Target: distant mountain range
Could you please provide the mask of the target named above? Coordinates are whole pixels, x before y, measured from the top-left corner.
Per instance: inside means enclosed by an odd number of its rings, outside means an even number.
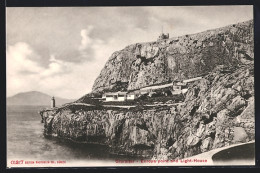
[[[43,106],[52,104],[51,103],[51,99],[53,97],[49,95],[38,91],[29,91],[31,92],[27,92],[19,93],[11,97],[7,97],[7,105],[45,105]],[[67,103],[75,101],[76,100],[71,99],[67,99],[58,97],[55,97],[55,101],[57,106]]]

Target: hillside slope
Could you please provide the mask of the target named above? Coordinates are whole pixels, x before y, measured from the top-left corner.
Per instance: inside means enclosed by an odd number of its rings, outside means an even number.
[[[100,74],[94,83],[92,92],[95,93],[107,91],[113,91],[137,89],[145,86],[169,81],[186,79],[206,74],[214,69],[217,65],[234,66],[238,64],[247,64],[253,61],[254,57],[253,50],[254,50],[253,29],[253,20],[248,21],[232,25],[195,34],[182,36],[160,41],[145,43],[138,43],[128,46],[122,50],[113,53],[112,55],[106,63]]]

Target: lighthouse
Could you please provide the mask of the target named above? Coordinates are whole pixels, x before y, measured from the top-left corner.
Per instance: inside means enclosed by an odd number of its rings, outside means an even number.
[[[51,108],[54,108],[55,106],[55,100],[54,95],[51,100]]]

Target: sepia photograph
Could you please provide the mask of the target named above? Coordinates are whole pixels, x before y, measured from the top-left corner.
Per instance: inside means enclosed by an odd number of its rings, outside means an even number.
[[[6,7],[6,100],[7,168],[22,167],[88,167],[183,166],[212,166],[255,165],[255,106],[254,71],[254,28],[253,5],[212,5],[210,6],[121,6],[49,7]]]

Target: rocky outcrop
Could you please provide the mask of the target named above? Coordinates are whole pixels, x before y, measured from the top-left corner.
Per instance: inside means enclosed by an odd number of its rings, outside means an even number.
[[[84,96],[76,102],[58,108],[40,111],[43,119],[45,135],[69,139],[74,141],[81,142],[104,144],[110,146],[111,153],[133,155],[161,159],[172,159],[189,157],[203,152],[237,143],[252,141],[255,137],[254,108],[253,39],[253,20],[233,25],[192,35],[188,35],[155,42],[130,45],[120,51],[113,53],[93,85],[93,93]],[[90,102],[96,106],[85,103],[96,93],[111,91],[130,90],[153,84],[195,77],[196,76],[203,76],[202,80],[195,81],[189,84],[187,92],[183,95],[184,101],[180,104],[166,106],[154,105],[154,107],[146,107],[142,104],[132,108],[103,107],[101,102]]]
[[[239,69],[234,72],[224,73],[218,72],[209,74],[202,80],[190,86],[185,99],[185,104],[179,107],[180,113],[180,120],[183,125],[181,132],[175,143],[168,149],[168,157],[179,158],[187,157],[216,148],[218,148],[241,142],[246,142],[254,139],[255,132],[254,131],[254,91],[253,66],[247,66]],[[161,153],[161,157],[165,157],[165,153]]]
[[[241,66],[229,71],[218,70],[210,73],[200,80],[190,84],[183,103],[175,106],[159,106],[150,108],[140,107],[126,109],[98,107],[76,104],[70,104],[63,107],[51,110],[42,111],[45,129],[44,134],[50,136],[56,136],[73,140],[73,141],[104,144],[109,145],[112,153],[135,155],[151,158],[167,159],[184,158],[214,149],[233,144],[254,140],[255,136],[254,117],[254,88],[253,65],[251,61],[251,64]]]
[[[202,75],[212,71],[217,65],[233,66],[240,64],[247,64],[254,60],[253,31],[253,20],[216,29],[196,34],[177,37],[159,41],[146,43],[139,43],[128,46],[122,50],[114,53],[112,55],[107,62],[93,85],[93,92],[128,90],[137,89],[149,85],[165,82],[190,78]]]

